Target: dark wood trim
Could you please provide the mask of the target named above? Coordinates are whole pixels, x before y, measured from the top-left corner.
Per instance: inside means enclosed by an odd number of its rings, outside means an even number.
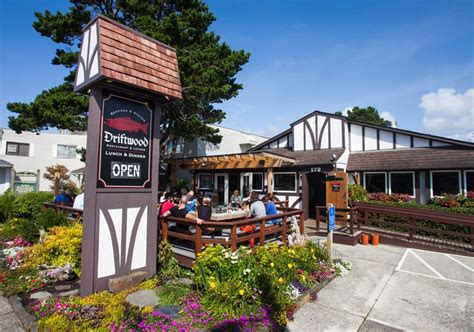
[[[313,150],[317,149],[316,148],[316,140],[313,132],[307,120],[305,120],[304,123],[305,130],[308,129],[311,139],[313,147]],[[305,140],[306,142],[306,139]]]
[[[318,134],[318,116],[316,113],[315,118],[315,136],[316,144],[314,148],[315,148],[315,151],[320,146]]]
[[[348,144],[349,152],[353,151],[352,150],[351,141],[351,126],[349,122],[347,121],[346,121],[348,128]]]
[[[396,149],[396,133],[395,132],[391,133],[393,134],[393,149]]]
[[[345,120],[341,120],[342,136],[342,148],[346,149],[345,148],[345,124],[346,124]]]
[[[365,151],[365,126],[362,126],[362,151]]]
[[[318,149],[321,149],[321,144],[323,135],[329,120],[329,118],[326,118],[322,126],[321,131],[319,134],[318,143]]]
[[[331,118],[328,118],[328,148],[331,149]]]
[[[412,136],[410,136],[410,147],[413,148],[414,146],[414,137]]]
[[[302,124],[303,130],[303,150],[306,151],[306,129],[304,121]]]
[[[377,146],[377,150],[380,150],[380,132],[378,128],[376,131]]]
[[[433,145],[433,141],[431,138],[429,141],[429,147],[432,147]]]

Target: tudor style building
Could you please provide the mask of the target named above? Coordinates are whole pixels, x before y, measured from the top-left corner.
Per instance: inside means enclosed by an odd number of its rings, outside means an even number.
[[[195,158],[186,158],[167,161],[177,167],[189,169],[194,173],[196,189],[204,193],[217,190],[220,204],[226,204],[233,190],[238,189],[245,195],[251,190],[272,192],[283,200],[289,200],[290,206],[303,207],[309,217],[314,217],[315,209],[309,207],[334,203],[337,207],[347,206],[347,183],[360,183],[370,192],[381,192],[410,194],[418,203],[425,203],[432,197],[447,192],[456,194],[474,190],[474,143],[467,142],[394,128],[384,127],[355,121],[343,116],[316,111],[290,124],[290,128],[251,149],[246,153]]]

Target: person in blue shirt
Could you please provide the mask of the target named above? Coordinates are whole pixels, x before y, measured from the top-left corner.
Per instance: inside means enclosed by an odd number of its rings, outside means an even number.
[[[197,210],[197,200],[194,196],[194,191],[190,190],[187,195],[188,201],[186,205],[186,210],[189,212],[196,212]]]
[[[70,198],[66,195],[65,191],[61,191],[60,194],[55,197],[54,202],[56,204],[64,205],[68,204],[72,203],[71,202]]]
[[[273,199],[273,195],[269,193],[267,193],[262,200],[265,206],[266,214],[267,216],[271,215],[275,215],[278,214],[275,203],[274,203]],[[279,223],[279,220],[277,219],[274,219],[267,221],[267,223],[272,224],[274,225]]]

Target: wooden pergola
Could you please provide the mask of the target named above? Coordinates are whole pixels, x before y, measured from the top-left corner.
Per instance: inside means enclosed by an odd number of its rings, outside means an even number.
[[[267,169],[268,192],[272,192],[273,186],[273,168],[292,165],[297,161],[293,158],[287,157],[272,153],[259,151],[236,154],[231,154],[211,156],[196,157],[192,158],[170,159],[165,161],[172,167],[171,175],[174,177],[178,168],[192,170],[227,170],[250,169]]]

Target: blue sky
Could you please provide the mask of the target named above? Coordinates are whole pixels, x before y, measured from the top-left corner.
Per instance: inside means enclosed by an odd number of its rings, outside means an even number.
[[[354,106],[373,106],[395,118],[400,128],[468,139],[473,136],[474,124],[474,1],[466,0],[436,1],[252,1],[207,1],[217,20],[212,27],[232,48],[248,50],[252,54],[249,62],[238,75],[238,81],[245,85],[238,97],[221,105],[227,114],[224,126],[271,136],[287,128],[292,121],[316,109],[327,112],[339,111]],[[60,83],[66,71],[50,64],[56,45],[48,39],[41,36],[30,26],[34,19],[34,11],[65,9],[70,4],[64,1],[33,1],[1,0],[0,5],[1,46],[0,51],[0,127],[6,127],[8,112],[5,105],[9,101],[31,101],[42,90]]]

